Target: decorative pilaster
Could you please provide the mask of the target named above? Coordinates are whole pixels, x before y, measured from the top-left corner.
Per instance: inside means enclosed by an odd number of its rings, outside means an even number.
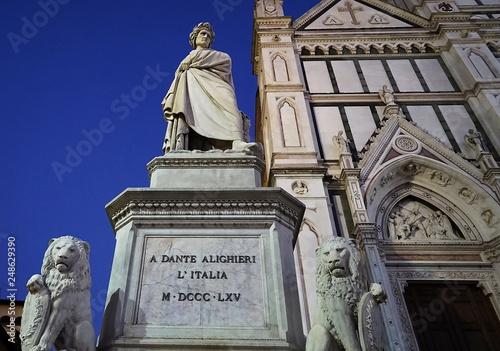
[[[341,171],[340,178],[344,185],[349,200],[349,204],[353,219],[355,224],[368,222],[367,212],[361,191],[359,180],[361,169],[354,168],[351,153],[347,151],[347,145],[349,141],[345,140],[340,133],[334,138],[334,143],[337,147],[340,153],[339,160]]]
[[[481,152],[478,157],[477,161],[481,169],[484,173],[484,180],[490,185],[497,196],[500,200],[500,168],[494,159],[491,153],[485,152]]]
[[[381,285],[387,293],[388,297],[387,301],[381,305],[382,312],[388,343],[385,348],[391,350],[410,350],[410,345],[414,342],[403,337],[405,334],[402,329],[402,324],[399,316],[396,312],[397,308],[393,294],[390,281],[384,264],[382,261],[378,248],[377,232],[375,223],[357,223],[354,232],[364,259],[370,281],[375,282]]]

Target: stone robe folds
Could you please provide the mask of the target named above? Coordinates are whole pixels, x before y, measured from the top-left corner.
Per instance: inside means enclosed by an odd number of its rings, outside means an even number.
[[[176,73],[174,80],[162,103],[165,114],[165,119],[169,121],[164,148],[165,153],[175,150],[189,149],[187,137],[190,129],[202,136],[211,139],[226,141],[243,140],[243,123],[241,114],[237,106],[231,71],[231,60],[228,54],[210,49],[199,49],[192,51],[182,62]],[[182,70],[182,65],[188,65],[188,69]]]

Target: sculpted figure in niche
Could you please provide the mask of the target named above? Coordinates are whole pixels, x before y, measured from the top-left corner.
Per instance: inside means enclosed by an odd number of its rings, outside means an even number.
[[[95,336],[93,328],[90,301],[90,290],[91,283],[89,263],[89,244],[72,236],[64,236],[57,239],[50,240],[48,248],[45,253],[40,274],[33,275],[27,282],[28,295],[24,306],[20,336],[23,351],[50,351],[54,346],[56,350],[73,351],[95,351]]]
[[[181,62],[175,74],[174,80],[162,103],[165,119],[169,121],[163,149],[165,153],[181,150],[198,150],[207,151],[213,149],[247,151],[257,144],[247,142],[244,128],[247,117],[238,109],[234,89],[231,68],[231,60],[228,54],[210,49],[213,43],[215,35],[211,25],[207,22],[198,24],[190,35],[190,43],[194,50]]]
[[[466,134],[464,137],[466,144],[475,151],[477,157],[481,152],[485,151],[483,145],[483,143],[481,135],[479,132],[472,130],[474,129],[469,129],[469,134]]]
[[[369,291],[364,268],[361,261],[361,255],[354,242],[342,237],[335,237],[326,241],[316,249],[316,258],[317,308],[315,321],[307,339],[306,351],[356,350],[375,350],[374,345],[380,347],[380,334],[377,328],[381,328],[382,321],[377,323],[378,304],[386,300],[386,294],[379,284],[371,284]],[[367,342],[366,336],[371,341]]]

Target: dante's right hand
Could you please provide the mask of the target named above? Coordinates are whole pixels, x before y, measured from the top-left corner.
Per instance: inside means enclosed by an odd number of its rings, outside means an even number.
[[[187,71],[189,68],[190,64],[186,62],[182,63],[181,62],[179,69],[179,71]]]

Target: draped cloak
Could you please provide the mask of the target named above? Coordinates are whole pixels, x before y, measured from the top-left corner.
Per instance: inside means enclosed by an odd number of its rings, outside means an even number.
[[[226,141],[243,140],[243,122],[241,114],[237,106],[231,71],[231,58],[225,53],[209,49],[198,49],[192,51],[182,62],[176,72],[174,80],[162,103],[165,114],[165,118],[169,123],[165,140],[164,148],[166,152],[178,149],[188,149],[188,145],[179,145],[179,140],[182,139],[182,134],[188,133],[190,128],[198,134],[207,138]],[[188,65],[188,70],[180,70],[183,65]]]

